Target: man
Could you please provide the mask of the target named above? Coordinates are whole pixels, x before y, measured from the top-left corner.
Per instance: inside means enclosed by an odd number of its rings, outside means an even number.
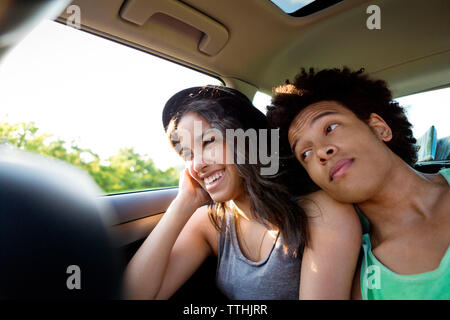
[[[317,73],[312,69],[307,72],[303,69],[292,84],[288,83],[277,88],[268,112],[269,121],[276,127],[280,127],[280,135],[316,185],[338,201],[355,204],[355,208],[363,212],[370,225],[363,237],[363,257],[360,272],[354,280],[354,298],[375,299],[450,299],[450,231],[450,169],[444,170],[437,174],[425,174],[414,170],[412,166],[416,160],[416,149],[411,127],[401,107],[392,100],[392,96],[384,81],[370,79],[361,71],[353,72],[345,68],[323,70]]]

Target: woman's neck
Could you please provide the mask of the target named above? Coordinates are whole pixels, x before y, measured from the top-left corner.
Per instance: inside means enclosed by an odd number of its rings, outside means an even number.
[[[233,206],[235,211],[242,217],[247,220],[251,220],[255,219],[255,215],[252,209],[252,206],[250,198],[248,195],[245,194],[232,200]]]

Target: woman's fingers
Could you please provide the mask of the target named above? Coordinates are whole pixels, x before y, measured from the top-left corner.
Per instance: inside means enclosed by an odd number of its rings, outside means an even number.
[[[192,175],[189,166],[180,174],[180,186],[179,184],[180,190],[180,196],[184,196],[190,200],[195,202],[199,207],[207,202],[211,199],[208,193],[204,190],[200,184]]]

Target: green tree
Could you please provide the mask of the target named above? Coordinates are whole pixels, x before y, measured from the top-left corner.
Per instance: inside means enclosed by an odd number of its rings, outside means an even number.
[[[67,142],[50,134],[40,133],[34,122],[12,124],[5,122],[0,122],[0,143],[6,143],[21,149],[38,153],[42,155],[53,157],[75,165],[87,171],[105,193],[109,193],[140,190],[162,187],[178,186],[179,169],[174,168],[170,168],[164,171],[156,168],[153,161],[149,158],[139,154],[132,148],[127,148],[121,149],[114,155],[107,159],[101,159],[96,153],[89,149],[81,148],[75,141]]]

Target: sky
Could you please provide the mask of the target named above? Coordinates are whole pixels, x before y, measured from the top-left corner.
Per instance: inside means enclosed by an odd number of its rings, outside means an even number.
[[[0,120],[12,123],[34,121],[42,133],[52,134],[67,141],[76,140],[80,147],[91,149],[105,159],[114,154],[121,148],[134,147],[136,151],[153,159],[157,167],[164,170],[169,167],[183,165],[182,161],[170,147],[161,123],[161,115],[164,104],[173,94],[187,87],[211,84],[220,84],[219,80],[153,56],[52,21],[44,21],[25,38],[0,64]],[[450,135],[449,117],[450,88],[398,99],[401,104],[408,107],[408,116],[414,125],[413,130],[416,137],[420,136],[432,125],[436,126],[438,138]],[[254,104],[262,110],[270,103],[270,97],[259,92],[254,99]]]
[[[274,3],[284,11],[284,12],[291,13],[307,5],[312,2],[314,1],[312,0],[270,0]]]
[[[152,158],[160,169],[164,170],[169,166],[183,165],[175,152],[170,148],[162,126],[161,114],[165,103],[173,94],[188,87],[210,84],[221,84],[218,80],[153,56],[52,21],[44,21],[25,38],[0,64],[0,119],[13,123],[24,121],[34,121],[43,132],[62,137],[67,141],[76,140],[81,147],[90,148],[104,158],[114,155],[120,148],[133,147],[141,154],[146,154]]]

